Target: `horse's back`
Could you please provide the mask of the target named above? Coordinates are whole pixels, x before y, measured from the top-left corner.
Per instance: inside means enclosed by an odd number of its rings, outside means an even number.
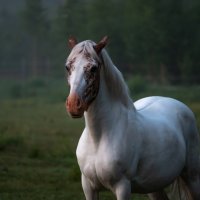
[[[164,116],[169,117],[167,116],[172,116],[180,118],[180,119],[183,118],[182,120],[189,120],[195,121],[195,118],[193,113],[188,106],[187,106],[181,102],[175,99],[167,97],[156,96],[153,96],[149,97],[143,98],[135,102],[134,105],[138,113],[140,113],[148,116],[150,113],[150,115],[153,114],[153,116],[159,116],[164,114]]]
[[[175,99],[167,97],[156,96],[152,96],[150,97],[142,98],[134,103],[135,109],[136,107],[137,112],[146,118],[153,118],[162,119],[168,122],[169,126],[173,127],[173,125],[174,125],[176,129],[181,131],[182,132],[185,139],[186,140],[190,138],[190,137],[194,138],[193,134],[198,135],[197,127],[195,117],[193,113],[190,108],[181,102]]]
[[[166,106],[181,108],[182,106],[182,109],[187,110],[191,112],[191,111],[186,105],[179,101],[175,99],[167,97],[157,96],[149,96],[151,97],[147,97],[137,100],[138,101],[134,102],[134,106],[135,106],[137,111],[147,110],[152,109],[156,109],[154,108],[160,106],[160,108],[166,108]]]

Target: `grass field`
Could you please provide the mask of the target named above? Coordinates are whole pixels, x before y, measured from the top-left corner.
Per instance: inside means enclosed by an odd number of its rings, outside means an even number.
[[[80,179],[80,174],[75,155],[75,151],[77,143],[84,125],[83,119],[79,120],[70,119],[67,114],[65,108],[65,100],[68,92],[65,80],[43,79],[35,79],[27,81],[0,81],[0,102],[1,106],[0,113],[0,200],[69,200],[84,200],[84,196],[81,188]],[[200,125],[200,87],[157,87],[149,86],[142,91],[142,93],[138,92],[134,95],[134,87],[131,91],[135,100],[144,96],[155,95],[171,96],[184,102],[192,108],[198,119],[198,125]],[[103,200],[110,200],[115,199],[112,194],[105,192],[101,196]],[[141,200],[145,199],[144,197],[135,195],[136,199]]]

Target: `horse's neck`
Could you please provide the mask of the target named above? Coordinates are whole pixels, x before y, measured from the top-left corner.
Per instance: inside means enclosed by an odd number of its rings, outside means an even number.
[[[85,117],[86,129],[87,127],[89,133],[95,141],[95,142],[99,142],[103,133],[104,134],[112,133],[113,126],[116,126],[116,122],[120,120],[121,122],[123,118],[126,118],[130,109],[130,107],[125,107],[124,103],[119,100],[120,99],[115,99],[111,94],[110,88],[108,86],[107,80],[101,76],[99,92],[96,98],[85,113]],[[132,105],[132,109],[134,110],[134,108]]]
[[[129,95],[128,89],[126,83],[125,85],[124,79],[122,75],[118,69],[116,68],[111,59],[105,50],[102,51],[103,70],[102,70],[104,74],[106,86],[109,93],[112,97],[113,98],[112,101],[117,101],[122,104],[129,109],[134,109],[133,103]]]

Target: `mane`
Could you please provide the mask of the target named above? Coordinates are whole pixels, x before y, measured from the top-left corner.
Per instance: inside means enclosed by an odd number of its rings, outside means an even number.
[[[130,108],[134,108],[133,102],[132,101],[129,95],[129,91],[127,86],[121,73],[113,63],[107,52],[103,49],[100,56],[97,55],[93,47],[96,43],[90,40],[86,40],[76,45],[73,50],[69,56],[70,59],[73,59],[76,55],[81,53],[82,54],[90,59],[90,61],[95,60],[101,64],[103,68],[105,79],[109,92],[110,95],[116,99],[119,99],[125,107]]]
[[[128,108],[134,108],[133,103],[131,99],[129,94],[129,90],[127,86],[121,73],[113,63],[110,57],[106,51],[106,50],[103,49],[101,53],[102,57],[104,70],[105,76],[105,80],[106,80],[109,91],[114,98],[120,98],[120,100],[123,104],[125,106]]]

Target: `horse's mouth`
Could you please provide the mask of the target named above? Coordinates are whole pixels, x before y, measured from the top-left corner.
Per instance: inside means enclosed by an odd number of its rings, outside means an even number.
[[[71,114],[70,112],[70,116],[73,118],[81,118],[83,115],[83,113],[79,114]]]
[[[69,115],[73,118],[79,118],[83,117],[84,111],[83,109],[78,111],[76,110],[70,110],[70,108],[67,108],[67,111]]]

